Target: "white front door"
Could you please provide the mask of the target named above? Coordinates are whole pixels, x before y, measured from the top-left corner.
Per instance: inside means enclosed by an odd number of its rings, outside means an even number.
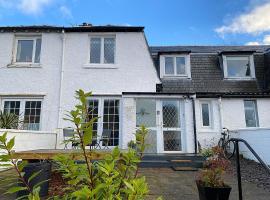
[[[183,147],[182,141],[181,120],[180,115],[181,117],[180,101],[178,100],[160,100],[157,104],[158,115],[159,121],[159,143],[158,148],[160,153],[176,153],[181,152],[183,151],[182,147]]]

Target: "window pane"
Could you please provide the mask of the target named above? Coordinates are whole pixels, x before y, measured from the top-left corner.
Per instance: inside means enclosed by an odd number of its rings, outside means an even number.
[[[228,76],[231,77],[249,77],[251,74],[250,70],[249,57],[227,57],[227,66]]]
[[[144,125],[147,127],[155,127],[156,125],[156,102],[155,100],[147,99],[138,99],[136,102],[136,126],[138,127],[142,125]]]
[[[94,118],[97,117],[98,117],[98,111],[99,101],[97,100],[89,100],[88,103],[88,119],[89,121]],[[98,122],[97,119],[93,126],[93,129],[94,135],[97,135],[98,126]]]
[[[115,51],[115,38],[104,38],[104,63],[114,63]]]
[[[19,116],[20,112],[20,101],[5,101],[4,104],[4,113],[13,113]]]
[[[40,38],[36,40],[36,44],[35,59],[35,63],[39,63],[40,62],[40,58],[41,46],[41,39]]]
[[[111,99],[109,100],[104,100],[103,120],[103,131],[102,136],[109,137],[109,140],[108,145],[111,146],[117,146],[119,143],[119,100]]]
[[[18,40],[17,49],[16,62],[32,62],[33,45],[34,41],[32,40]]]
[[[177,74],[186,74],[185,65],[185,57],[176,57],[176,66]]]
[[[180,127],[180,122],[179,105],[179,101],[175,101],[171,100],[173,101],[163,101],[162,103],[163,121],[163,127],[171,128],[173,127],[177,128]]]
[[[90,45],[90,63],[99,63],[102,61],[100,60],[101,54],[101,38],[91,38]]]
[[[202,106],[202,118],[203,126],[210,126],[210,117],[209,108],[209,104],[204,104],[200,105]]]
[[[174,72],[174,58],[172,57],[165,57],[165,74],[172,74],[173,76]]]
[[[25,104],[24,121],[24,129],[27,130],[39,130],[40,128],[40,123],[41,105],[41,101],[26,101]]]
[[[244,101],[245,113],[246,126],[249,127],[257,127],[259,123],[258,124],[257,109],[256,102],[255,101],[247,100],[248,101]]]

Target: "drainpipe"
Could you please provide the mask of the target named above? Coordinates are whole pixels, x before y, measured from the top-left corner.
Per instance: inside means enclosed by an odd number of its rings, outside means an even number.
[[[58,122],[57,127],[59,128],[63,128],[60,126],[62,126],[61,122],[62,120],[62,114],[61,116],[62,110],[62,96],[63,94],[62,87],[64,76],[64,66],[65,62],[64,64],[65,54],[65,42],[66,38],[65,31],[63,28],[62,33],[62,54],[61,67],[61,71],[59,87],[59,100],[58,117]]]
[[[194,151],[196,155],[198,153],[197,140],[197,134],[196,119],[195,104],[196,95],[194,95],[191,97],[192,101],[193,115],[193,121],[194,137]]]
[[[219,104],[219,108],[220,122],[220,132],[222,132],[223,128],[223,112],[222,103],[222,99],[220,96],[218,100]]]

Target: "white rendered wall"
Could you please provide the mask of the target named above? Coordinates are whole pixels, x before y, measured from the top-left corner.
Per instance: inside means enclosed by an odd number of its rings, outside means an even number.
[[[55,149],[56,147],[56,138],[57,134],[52,132],[31,131],[17,130],[6,130],[0,129],[0,135],[7,131],[8,132],[7,136],[8,140],[14,137],[15,137],[15,143],[14,150],[17,151],[22,151],[40,149]]]
[[[254,130],[254,128],[247,128],[245,122],[244,99],[234,98],[227,99],[221,98],[221,107],[222,119],[220,119],[219,106],[219,99],[196,99],[196,110],[197,132],[198,141],[199,141],[203,148],[211,146],[216,145],[218,141],[221,136],[221,128],[224,127],[228,128],[230,130],[244,129],[249,130]],[[256,99],[253,99],[257,101],[258,116],[260,128],[270,127],[270,99],[266,98],[260,98]],[[201,119],[201,110],[199,102],[207,100],[205,101],[211,101],[212,105],[212,119],[213,127],[209,128],[203,128],[201,124],[202,124]],[[263,138],[261,138],[262,142],[263,145]]]
[[[122,118],[122,133],[120,143],[122,148],[125,149],[127,148],[128,144],[129,141],[134,140],[135,140],[136,124],[136,102],[134,98],[129,98],[127,97],[122,99],[122,109],[123,113]]]
[[[73,98],[75,90],[82,89],[86,91],[92,91],[94,95],[120,95],[124,92],[156,92],[156,83],[159,83],[159,79],[148,50],[143,33],[107,33],[110,35],[115,35],[116,39],[115,64],[89,64],[89,56],[90,38],[88,33],[70,33],[66,34],[64,75],[62,92],[63,90],[62,103],[62,115],[65,110],[69,110],[75,105],[75,99]],[[68,126],[68,123],[63,122],[63,126]],[[95,35],[99,35],[97,32]]]
[[[241,129],[246,128],[245,118],[244,105],[244,99],[222,99],[223,115],[223,126],[228,128],[229,129]],[[261,98],[257,99],[253,99],[257,101],[257,105],[259,122],[259,126],[262,127],[269,127],[270,125],[270,99],[268,98]]]
[[[15,96],[19,98],[23,96],[30,98],[37,95],[44,96],[42,104],[41,129],[43,131],[53,131],[57,128],[59,93],[59,84],[61,60],[62,44],[61,35],[53,33],[43,33],[42,37],[41,56],[40,60],[41,64],[38,68],[16,67],[6,67],[11,63],[15,37],[13,33],[0,33],[0,86],[0,105],[4,96]]]
[[[156,83],[159,83],[159,79],[148,50],[148,47],[143,33],[106,33],[106,35],[114,35],[116,38],[115,64],[99,65],[89,65],[90,33],[66,33],[64,57],[62,91],[60,119],[63,117],[65,112],[71,110],[74,106],[76,102],[74,96],[75,90],[82,89],[86,91],[92,91],[96,95],[120,95],[124,92],[155,92],[156,88]],[[63,37],[62,33],[42,33],[41,58],[41,64],[38,68],[16,67],[7,67],[12,61],[12,54],[15,46],[14,42],[15,36],[13,33],[0,33],[0,40],[0,105],[3,98],[7,96],[13,96],[17,98],[25,97],[30,98],[33,96],[38,96],[43,98],[42,106],[41,127],[41,131],[53,131],[57,128],[65,127],[71,125],[66,122],[61,121],[59,127],[57,127],[59,106],[60,86]],[[95,33],[95,35],[104,35],[104,33]],[[22,35],[32,35],[30,33]]]
[[[255,128],[251,129],[243,129],[235,130],[238,132],[232,135],[232,136],[237,138],[241,138],[247,141],[249,144],[261,158],[261,159],[269,165],[270,165],[270,153],[269,155],[270,147],[270,128]],[[257,161],[253,154],[248,150],[246,146],[241,143],[240,144],[240,153],[246,158],[248,158]]]

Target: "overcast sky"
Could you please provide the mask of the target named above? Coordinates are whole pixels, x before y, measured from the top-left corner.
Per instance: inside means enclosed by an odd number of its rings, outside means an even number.
[[[81,24],[83,22],[88,22],[94,25],[105,25],[109,24],[133,26],[144,26],[148,41],[150,45],[219,45],[270,44],[270,0],[66,0],[65,0],[0,0],[0,26],[27,25],[52,25],[69,26]]]

